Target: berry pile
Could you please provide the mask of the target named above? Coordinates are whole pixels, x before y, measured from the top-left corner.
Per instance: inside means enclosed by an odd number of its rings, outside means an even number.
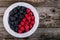
[[[33,26],[35,22],[35,18],[32,11],[28,8],[22,6],[18,6],[16,7],[12,10],[11,10],[9,14],[9,18],[8,22],[10,26],[11,29],[18,33],[24,33],[30,30]]]

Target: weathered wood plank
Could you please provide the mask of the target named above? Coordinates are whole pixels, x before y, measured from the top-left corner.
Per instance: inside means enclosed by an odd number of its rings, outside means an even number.
[[[41,28],[49,27],[47,28],[52,28],[56,27],[56,28],[60,27],[60,21],[59,23],[60,19],[59,16],[60,18],[60,9],[53,7],[35,7],[37,10],[39,14],[40,18],[40,22],[39,26],[40,28],[43,27]],[[0,7],[0,17],[2,17],[7,7]],[[2,23],[3,23],[3,19],[2,18],[0,19],[1,23]],[[55,10],[55,12],[52,11]],[[50,17],[50,18],[49,19],[49,17]],[[2,25],[3,24],[1,24],[1,25]]]
[[[11,1],[7,2],[9,1],[3,2],[5,1],[1,2],[0,0],[0,5],[1,7],[8,6],[9,6],[14,3],[19,2],[26,2],[31,4],[35,6],[37,6],[39,5],[37,1],[37,3],[36,3],[28,1]],[[38,4],[38,5],[37,5],[37,4]]]
[[[52,6],[56,6],[55,1],[49,0],[34,0],[36,1],[32,0],[27,0],[29,1],[25,0],[23,0],[19,1],[21,0],[15,1],[17,0],[13,1],[14,0],[10,1],[12,0],[8,1],[0,1],[0,6],[9,6],[14,3],[17,2],[26,2],[31,4],[35,6]],[[37,4],[38,4],[39,5],[37,5]]]
[[[28,38],[38,38],[42,35],[54,36],[59,35],[60,35],[60,28],[38,28],[36,32]],[[0,37],[8,39],[12,38],[16,38],[14,37],[9,34],[4,30],[5,31],[0,32]],[[1,28],[0,30],[2,30]]]
[[[0,40],[45,40],[49,39],[54,40],[60,40],[60,0],[41,0],[43,1],[39,0],[35,1],[37,0],[0,0]],[[6,31],[3,25],[3,17],[4,13],[7,8],[7,7],[16,2],[20,2],[21,1],[27,2],[33,5],[33,6],[39,6],[41,7],[36,7],[37,10],[39,14],[40,18],[40,22],[39,27],[35,33],[29,37],[27,38],[22,39],[16,38],[12,36],[7,32]],[[47,17],[46,15],[47,13]],[[37,4],[38,4],[39,5],[37,5]],[[41,16],[42,15],[44,16]]]
[[[13,0],[15,1],[24,1],[35,2],[35,3],[38,2],[44,2],[45,0]],[[1,2],[5,1],[3,2],[9,1],[7,2],[12,1],[14,1],[12,0],[0,0]]]

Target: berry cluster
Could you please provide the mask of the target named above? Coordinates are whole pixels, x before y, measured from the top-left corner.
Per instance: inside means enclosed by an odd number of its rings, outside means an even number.
[[[11,29],[18,33],[24,33],[30,30],[33,26],[35,22],[35,18],[32,11],[28,8],[21,6],[17,6],[19,7],[16,7],[12,10],[11,10],[9,14],[9,18],[8,22],[10,26]]]

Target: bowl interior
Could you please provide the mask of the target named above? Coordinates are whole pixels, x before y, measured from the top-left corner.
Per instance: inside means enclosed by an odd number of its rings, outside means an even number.
[[[38,26],[39,22],[39,17],[38,13],[35,8],[31,5],[27,3],[21,2],[17,2],[19,3],[15,3],[8,7],[4,14],[3,21],[4,26],[7,32],[13,36],[20,38],[28,37],[29,36],[33,34],[36,30]],[[16,7],[18,6],[23,6],[30,9],[33,13],[35,17],[35,23],[32,29],[29,31],[25,33],[19,34],[15,32],[12,30],[11,29],[8,22],[9,12]]]

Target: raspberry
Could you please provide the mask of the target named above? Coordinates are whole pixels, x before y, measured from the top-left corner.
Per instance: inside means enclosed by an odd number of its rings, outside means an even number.
[[[25,22],[26,20],[26,18],[21,19]]]
[[[27,7],[26,12],[29,13],[30,11],[29,7],[28,9]]]
[[[24,26],[21,26],[20,30],[23,31],[24,31]]]
[[[24,23],[28,25],[30,23],[27,21]]]
[[[22,27],[20,26],[22,25],[18,25],[18,28]]]
[[[25,22],[21,21],[21,25],[24,25],[24,23]]]
[[[19,30],[18,29],[18,33],[22,34],[21,33],[24,31]]]
[[[28,14],[25,14],[26,19],[28,16]]]
[[[34,24],[36,22],[32,21],[31,20],[31,24]]]
[[[27,25],[25,26],[26,32],[29,31],[29,26]]]
[[[30,24],[30,30],[32,28],[32,24]]]
[[[31,16],[31,19],[34,20],[36,18],[33,16]]]
[[[31,12],[28,13],[29,17],[30,16],[34,14]]]
[[[31,17],[29,15],[28,20],[30,23],[31,21]]]

